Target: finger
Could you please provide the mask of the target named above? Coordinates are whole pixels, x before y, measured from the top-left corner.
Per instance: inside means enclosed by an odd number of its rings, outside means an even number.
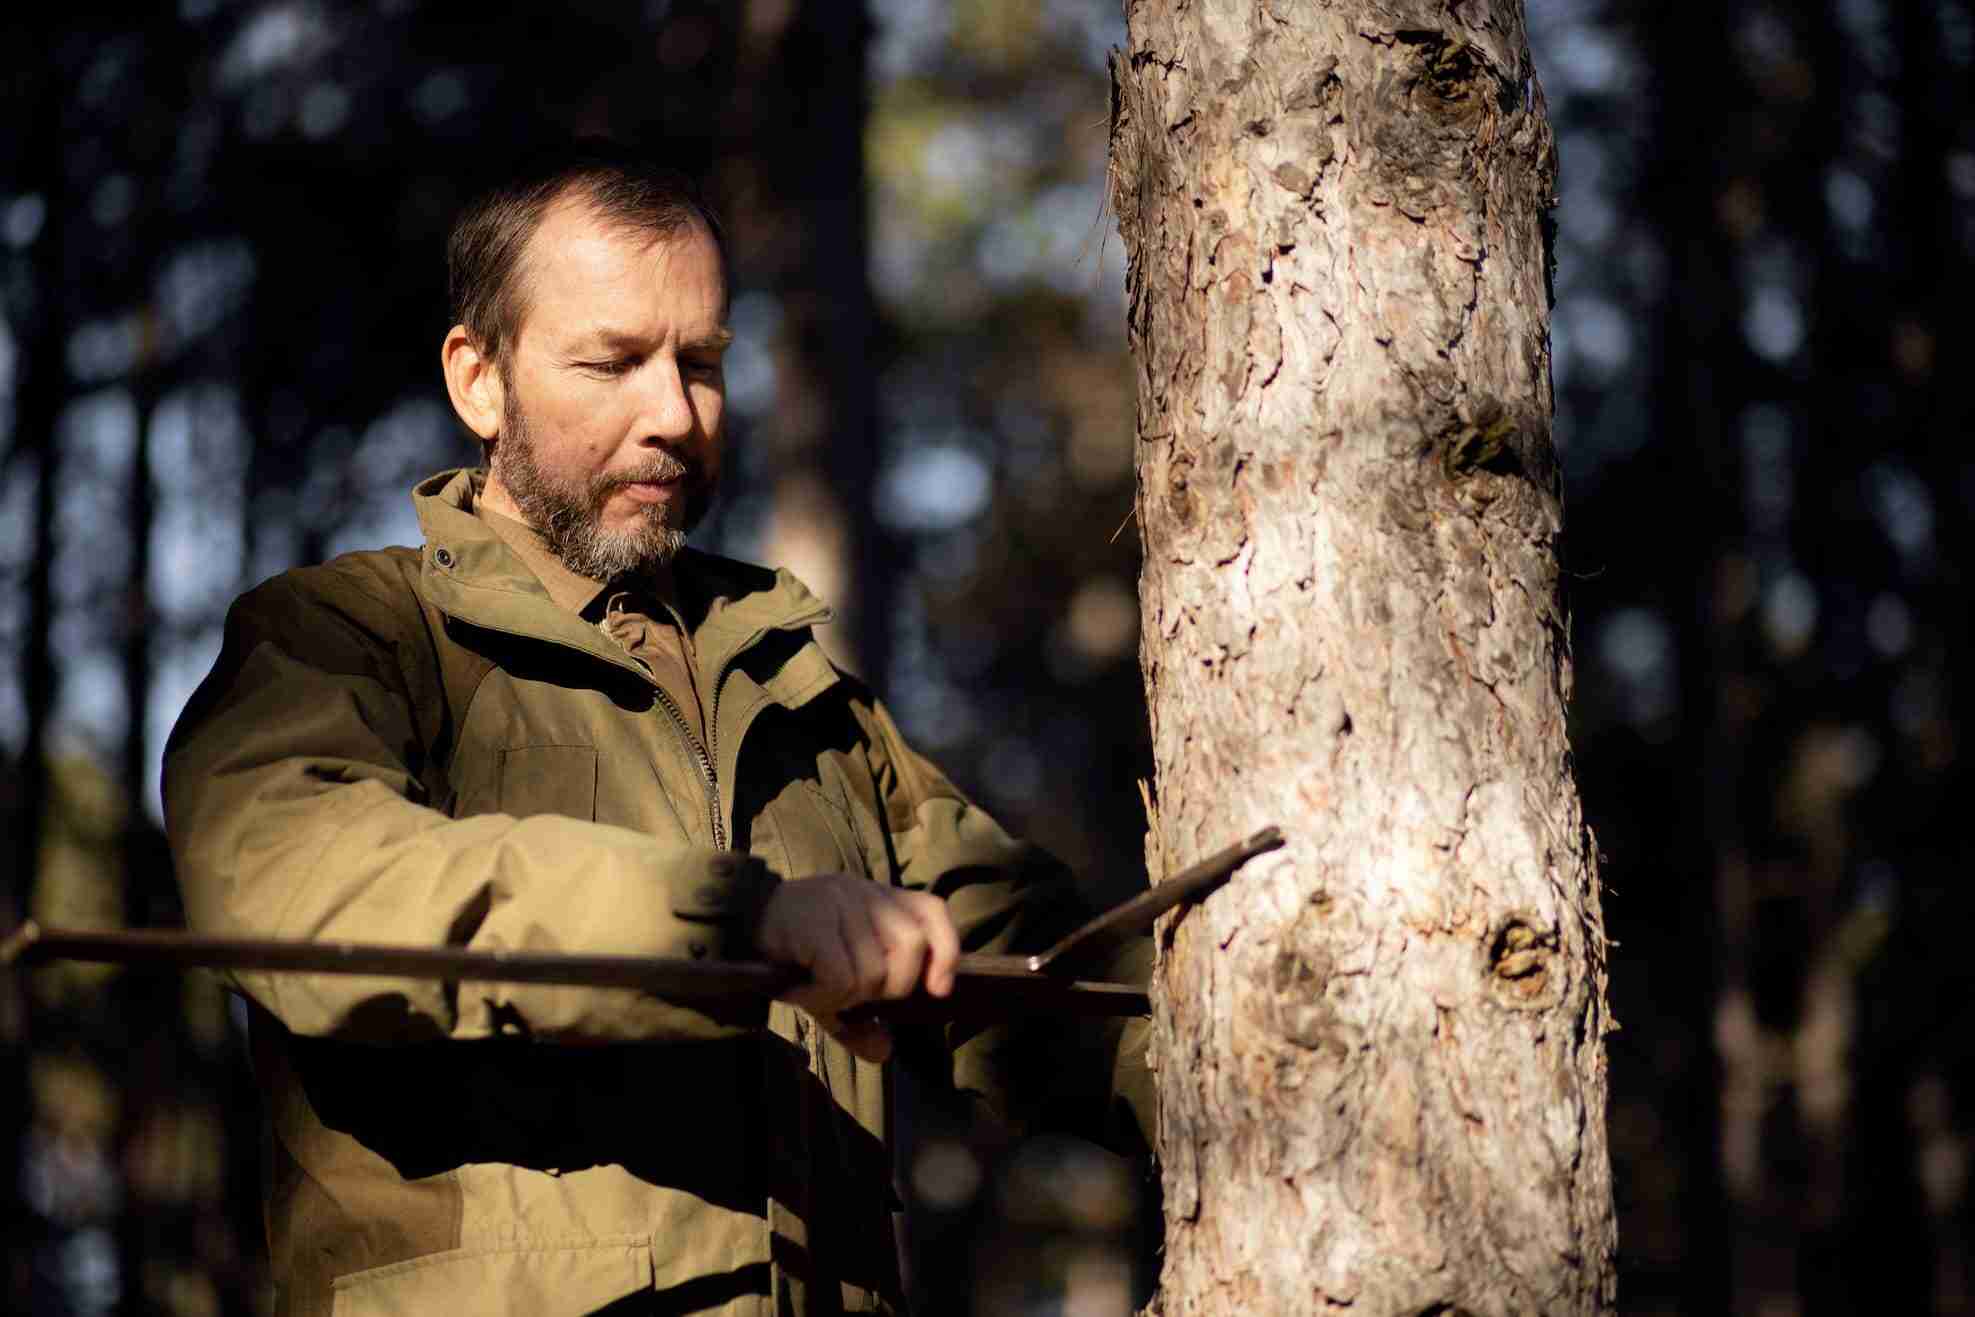
[[[926,991],[934,997],[946,997],[952,992],[960,950],[959,940],[946,901],[926,893],[906,893],[914,899],[911,904],[926,939],[927,950],[924,980]]]
[[[874,907],[873,921],[884,944],[886,957],[886,974],[882,992],[887,999],[903,998],[918,988],[926,958],[927,935],[910,904],[888,898]]]

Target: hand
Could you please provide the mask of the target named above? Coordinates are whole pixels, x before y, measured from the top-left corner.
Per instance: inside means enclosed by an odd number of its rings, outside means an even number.
[[[812,980],[787,994],[787,1000],[812,1014],[823,1028],[861,1058],[880,1063],[890,1056],[891,1034],[879,1021],[844,1022],[840,1013],[866,1002],[901,999],[922,987],[931,996],[944,997],[952,991],[959,941],[944,900],[841,874],[824,874],[781,883],[762,909],[755,935],[756,948],[767,958],[809,969]]]

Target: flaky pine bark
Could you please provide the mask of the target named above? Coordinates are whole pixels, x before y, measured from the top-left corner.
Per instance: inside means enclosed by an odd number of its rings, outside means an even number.
[[[1158,772],[1149,859],[1156,875],[1257,826],[1279,821],[1292,844],[1168,929],[1154,988],[1167,1242],[1159,1308],[1177,1314],[1600,1313],[1613,1304],[1614,1219],[1605,1139],[1604,948],[1593,847],[1575,792],[1564,722],[1571,666],[1556,551],[1562,509],[1551,434],[1545,225],[1555,158],[1516,0],[1132,0],[1129,50],[1114,59],[1114,199],[1129,258],[1130,332],[1139,374],[1138,515],[1145,547],[1142,642]]]

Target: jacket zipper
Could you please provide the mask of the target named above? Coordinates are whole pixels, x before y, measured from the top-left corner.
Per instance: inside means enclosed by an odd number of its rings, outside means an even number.
[[[711,697],[706,712],[707,743],[703,748],[692,735],[676,705],[653,678],[653,685],[696,755],[706,791],[714,840],[717,850],[729,849],[716,775],[718,736],[718,713],[725,677],[740,657],[750,651],[771,628],[764,627],[755,631],[723,661],[714,678]],[[680,630],[684,632],[684,624],[679,622]]]
[[[632,656],[651,685],[658,702],[665,709],[682,740],[691,752],[705,796],[714,848],[721,851],[729,850],[717,780],[716,761],[712,747],[717,744],[717,713],[719,683],[716,679],[713,703],[707,714],[708,744],[704,745],[692,733],[679,706],[643,661]],[[607,618],[596,625],[608,637]]]
[[[701,744],[691,731],[684,718],[682,711],[667,691],[654,678],[653,690],[684,741],[692,752],[705,794],[715,849],[724,851],[728,849],[714,759],[710,748]],[[717,686],[716,695],[708,716],[709,743],[717,736]]]
[[[807,625],[823,614],[803,614],[757,631],[727,657],[716,676],[707,725],[710,748],[701,744],[692,734],[680,710],[647,667],[616,645],[620,658],[610,658],[583,647],[579,651],[623,669],[643,676],[651,685],[692,753],[706,796],[713,839],[717,849],[726,850],[729,845],[715,769],[717,748],[717,720],[720,692],[727,671],[741,655],[749,651],[766,631],[787,629],[796,625]],[[533,633],[487,621],[476,620],[469,616],[461,620],[485,629],[527,640],[543,639]]]

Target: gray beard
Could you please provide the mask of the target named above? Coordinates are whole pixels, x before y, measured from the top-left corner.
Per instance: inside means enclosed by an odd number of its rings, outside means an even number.
[[[563,481],[547,472],[538,461],[533,436],[513,390],[507,390],[501,433],[489,465],[529,524],[543,537],[547,546],[570,571],[602,583],[622,575],[644,572],[669,564],[685,545],[687,533],[703,519],[711,494],[702,472],[670,452],[656,449],[638,468],[596,476],[581,484]],[[610,531],[601,524],[601,510],[612,492],[623,484],[683,479],[688,496],[683,504],[645,506],[629,526]]]

